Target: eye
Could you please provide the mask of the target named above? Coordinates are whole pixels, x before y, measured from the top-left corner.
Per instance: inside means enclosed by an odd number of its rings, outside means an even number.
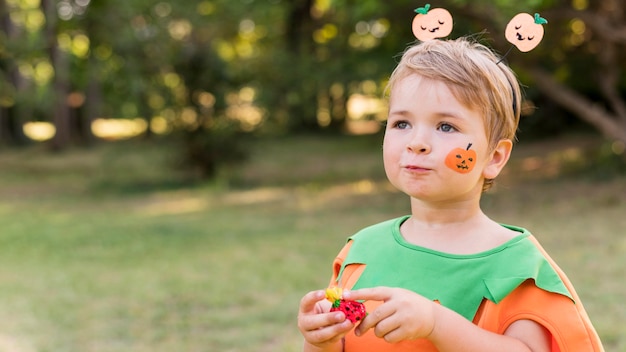
[[[399,129],[404,130],[402,129],[407,129],[411,126],[410,125],[407,121],[403,121],[402,120],[395,122],[393,125],[393,127]]]
[[[453,126],[447,123],[442,123],[438,126],[438,130],[442,131],[443,132],[452,132],[456,131],[456,128]]]
[[[444,24],[444,21],[438,21],[439,24],[442,25]]]
[[[515,26],[515,29],[518,30],[522,27],[520,24],[519,26]]]
[[[421,26],[419,27],[423,30],[427,30],[427,28],[425,27]]]
[[[529,41],[534,39],[534,36],[530,37],[529,35],[527,38],[528,41],[529,39]]]

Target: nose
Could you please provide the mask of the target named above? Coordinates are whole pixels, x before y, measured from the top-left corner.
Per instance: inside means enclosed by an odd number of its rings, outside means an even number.
[[[427,154],[431,152],[431,147],[426,136],[419,134],[416,131],[407,145],[408,150],[414,153],[423,154]]]

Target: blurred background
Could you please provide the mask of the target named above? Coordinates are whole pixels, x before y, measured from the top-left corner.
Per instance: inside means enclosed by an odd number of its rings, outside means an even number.
[[[381,129],[386,118],[385,84],[402,51],[415,40],[410,28],[416,9],[426,3],[402,0],[185,0],[0,0],[0,315],[0,351],[298,351],[302,345],[295,323],[299,298],[309,290],[326,287],[332,259],[350,234],[369,224],[408,212],[408,201],[387,184],[380,159]],[[525,99],[516,150],[507,170],[482,201],[495,220],[528,227],[546,246],[577,286],[608,351],[626,351],[626,236],[626,4],[621,0],[432,0],[429,5],[448,9],[456,22],[450,38],[471,35],[501,54],[511,49],[503,34],[507,23],[518,12],[538,13],[548,20],[542,44],[526,54],[513,47],[506,58],[524,86]]]
[[[176,139],[180,144],[178,154],[207,176],[213,176],[219,164],[247,154],[239,140],[259,136],[325,132],[376,133],[385,117],[385,103],[380,98],[389,74],[403,49],[414,40],[410,25],[416,7],[424,5],[413,1],[275,0],[201,1],[112,0],[92,3],[88,0],[5,0],[0,2],[2,33],[0,51],[0,143],[7,148],[42,141],[52,150],[93,145],[99,141],[136,137]],[[626,139],[624,89],[625,4],[616,0],[588,1],[584,0],[472,1],[433,1],[431,7],[445,7],[454,14],[455,24],[451,38],[473,34],[502,54],[512,46],[504,38],[504,27],[517,12],[539,13],[549,20],[541,46],[526,54],[513,49],[507,59],[527,88],[520,139],[551,137],[574,130],[594,131],[616,142],[614,152],[622,155]]]

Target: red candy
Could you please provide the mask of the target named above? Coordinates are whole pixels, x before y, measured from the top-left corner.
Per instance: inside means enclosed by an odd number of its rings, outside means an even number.
[[[367,315],[365,307],[363,303],[356,301],[348,301],[342,299],[335,302],[329,311],[333,312],[336,311],[340,311],[344,313],[347,319],[354,323],[362,320]]]
[[[360,302],[351,300],[344,300],[342,297],[343,292],[342,288],[338,287],[330,287],[325,290],[326,299],[332,303],[331,312],[340,311],[344,313],[347,319],[354,323],[362,320],[367,314],[364,304]]]

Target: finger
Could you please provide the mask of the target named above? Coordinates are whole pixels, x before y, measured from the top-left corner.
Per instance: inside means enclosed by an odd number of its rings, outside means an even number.
[[[321,290],[315,290],[317,291],[312,291],[308,293],[301,299],[300,304],[299,313],[309,313],[314,311],[316,303],[325,298],[325,293]]]
[[[390,343],[394,343],[399,342],[406,339],[404,335],[404,333],[400,327],[398,327],[390,331],[388,331],[384,333],[380,336],[377,333],[376,335],[380,337],[384,338],[385,341]]]
[[[366,316],[360,324],[356,327],[355,333],[359,336],[363,334],[371,328],[376,327],[382,322],[389,317],[395,313],[395,309],[392,305],[388,304],[382,304],[375,309]]]
[[[309,331],[304,332],[303,335],[306,341],[313,344],[317,344],[329,342],[333,342],[337,341],[345,336],[355,325],[348,319],[344,319],[344,321],[340,323]]]
[[[392,342],[388,339],[393,337],[393,333],[397,332],[400,326],[396,320],[391,317],[386,317],[377,323],[374,328],[374,332],[377,337],[383,338],[389,342]],[[388,334],[392,334],[391,336]]]
[[[389,300],[392,294],[392,290],[387,287],[376,287],[372,288],[366,288],[350,291],[344,291],[343,298],[349,300],[366,300],[385,301]]]
[[[301,331],[305,332],[308,331],[314,331],[323,328],[343,323],[347,320],[345,314],[341,312],[333,312],[329,313],[325,313],[308,315],[305,314],[300,316],[298,320],[298,325]]]

